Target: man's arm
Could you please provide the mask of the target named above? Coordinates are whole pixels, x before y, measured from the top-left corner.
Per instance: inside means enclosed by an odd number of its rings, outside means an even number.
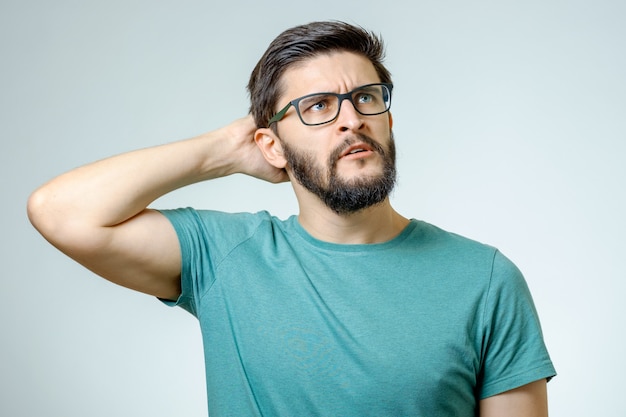
[[[548,413],[546,380],[542,379],[523,386],[485,399],[480,401],[480,417],[547,417]]]
[[[190,184],[239,172],[272,182],[287,181],[285,172],[275,168],[265,161],[254,140],[255,125],[250,115],[215,131],[190,139],[118,155],[73,170],[46,183],[31,195],[28,202],[28,214],[32,223],[47,240],[67,255],[104,278],[126,287],[167,299],[176,299],[180,293],[180,257],[178,241],[172,226],[162,214],[146,208],[152,201],[171,191]]]

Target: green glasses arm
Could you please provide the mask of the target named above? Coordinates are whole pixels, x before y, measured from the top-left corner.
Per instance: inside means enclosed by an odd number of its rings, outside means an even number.
[[[282,109],[271,118],[268,122],[268,127],[272,125],[271,124],[279,121],[283,118],[287,111],[293,104],[294,103],[290,102]]]

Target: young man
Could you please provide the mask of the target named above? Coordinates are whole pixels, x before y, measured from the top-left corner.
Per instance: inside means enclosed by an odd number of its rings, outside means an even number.
[[[289,29],[273,41],[250,78],[251,115],[217,130],[192,139],[123,154],[78,168],[45,184],[30,197],[28,208],[32,223],[55,246],[96,273],[123,286],[150,294],[191,311],[200,321],[205,351],[209,411],[211,416],[547,416],[546,380],[556,374],[545,348],[530,294],[519,271],[497,250],[444,231],[426,223],[408,219],[394,210],[387,198],[395,182],[395,155],[390,108],[392,89],[390,75],[382,63],[383,49],[380,39],[361,28],[338,22],[318,22]],[[283,222],[267,213],[233,214],[189,209],[158,211],[146,208],[157,198],[177,188],[239,172],[272,182],[291,181],[299,204],[299,214]]]

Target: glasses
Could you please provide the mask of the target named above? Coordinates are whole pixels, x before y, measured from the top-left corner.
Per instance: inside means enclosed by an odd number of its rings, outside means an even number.
[[[268,121],[268,127],[274,123],[280,121],[285,115],[291,106],[295,108],[300,119],[303,124],[309,126],[314,126],[329,123],[335,120],[339,114],[342,102],[346,100],[350,101],[357,112],[363,115],[371,116],[381,114],[386,112],[390,109],[391,101],[391,94],[393,86],[391,83],[375,83],[361,86],[351,91],[344,94],[330,93],[317,93],[306,95],[291,101]]]

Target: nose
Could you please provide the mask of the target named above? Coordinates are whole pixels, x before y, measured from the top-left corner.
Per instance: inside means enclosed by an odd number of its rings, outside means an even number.
[[[340,104],[339,113],[336,120],[337,127],[341,132],[352,131],[357,131],[363,127],[363,117],[355,108],[353,103],[346,97],[344,97]]]

